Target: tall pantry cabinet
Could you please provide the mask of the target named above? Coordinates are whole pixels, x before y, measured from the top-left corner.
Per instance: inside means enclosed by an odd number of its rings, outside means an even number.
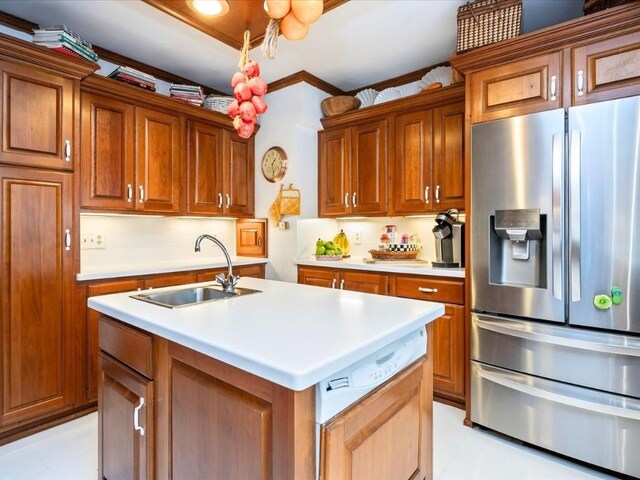
[[[2,298],[0,313],[1,340],[0,345],[0,444],[11,440],[17,433],[44,426],[51,419],[73,409],[77,391],[76,368],[78,355],[77,330],[72,317],[74,279],[78,224],[74,207],[74,186],[73,171],[76,165],[79,139],[78,119],[79,81],[96,69],[94,64],[53,54],[43,48],[0,34],[0,70],[2,78],[0,173],[0,221],[2,228],[0,239],[0,290]]]

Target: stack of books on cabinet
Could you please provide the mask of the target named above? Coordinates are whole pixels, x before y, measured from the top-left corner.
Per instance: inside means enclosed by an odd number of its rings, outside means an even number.
[[[156,79],[152,76],[132,68],[124,66],[120,66],[112,72],[107,77],[133,85],[155,92],[156,90]]]
[[[172,84],[170,88],[170,96],[177,99],[188,103],[193,105],[202,106],[203,102],[203,92],[202,87],[198,86],[183,85],[177,84]]]
[[[68,27],[64,25],[40,25],[38,29],[34,29],[33,43],[44,46],[51,49],[64,54],[85,59],[96,63],[99,57],[93,50],[92,44],[74,32]]]

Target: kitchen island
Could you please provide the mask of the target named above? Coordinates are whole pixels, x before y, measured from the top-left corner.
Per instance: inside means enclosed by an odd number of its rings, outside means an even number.
[[[323,478],[340,478],[349,470],[361,475],[367,468],[423,478],[431,478],[431,364],[429,355],[421,358],[345,411],[319,426],[315,414],[316,384],[438,318],[444,311],[441,304],[319,288],[289,283],[247,278],[238,285],[261,292],[182,308],[170,309],[130,298],[135,292],[90,298],[87,305],[103,314],[100,323],[101,372],[100,399],[100,474],[110,478],[124,471],[146,478],[314,478],[318,461]],[[385,444],[403,432],[408,443],[403,455],[397,455],[397,445]],[[394,459],[377,466],[375,457]],[[316,461],[316,447],[324,446]]]

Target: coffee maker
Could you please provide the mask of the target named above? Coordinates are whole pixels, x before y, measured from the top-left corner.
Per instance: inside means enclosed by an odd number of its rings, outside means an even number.
[[[432,230],[435,238],[436,254],[437,261],[432,262],[433,267],[448,268],[460,268],[464,267],[464,223],[458,221],[458,209],[451,209],[444,213],[438,214],[435,219],[436,225]]]

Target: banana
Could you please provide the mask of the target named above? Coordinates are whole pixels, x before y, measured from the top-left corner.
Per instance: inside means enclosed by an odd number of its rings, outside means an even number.
[[[350,243],[346,235],[342,229],[334,238],[333,240],[334,244],[338,245],[343,251],[343,255],[348,255],[350,251]]]

